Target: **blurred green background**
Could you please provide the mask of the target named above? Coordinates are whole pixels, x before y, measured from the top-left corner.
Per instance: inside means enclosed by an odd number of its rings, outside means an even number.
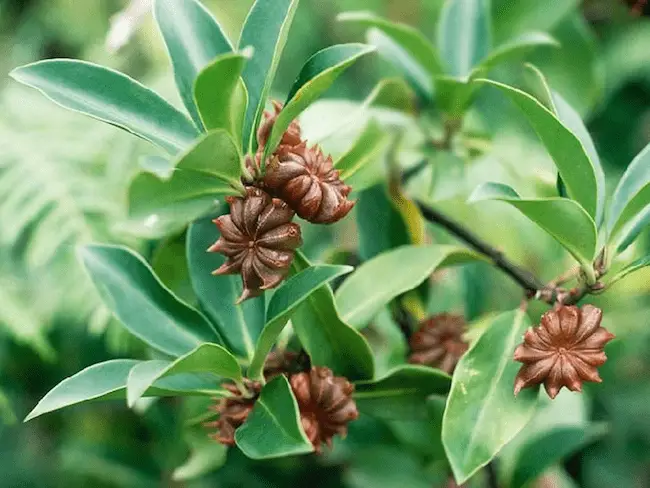
[[[173,80],[162,41],[146,11],[129,42],[116,51],[114,43],[122,37],[117,14],[128,6],[125,0],[0,0],[0,487],[159,487],[163,486],[258,487],[290,486],[359,487],[446,486],[446,476],[430,453],[425,461],[418,453],[421,442],[405,429],[392,429],[366,419],[352,426],[349,439],[329,455],[253,464],[232,449],[225,468],[194,482],[172,482],[172,472],[189,457],[183,422],[206,405],[163,400],[134,414],[119,402],[65,410],[24,425],[19,422],[53,384],[93,363],[116,357],[145,357],[144,347],[113,324],[76,260],[75,245],[93,241],[126,243],[149,256],[161,277],[183,292],[182,245],[171,240],[162,247],[130,235],[125,224],[126,188],[138,168],[138,157],[152,150],[119,131],[57,108],[36,93],[12,83],[7,74],[13,67],[43,58],[75,57],[114,67],[156,88],[174,101]],[[542,68],[552,84],[585,118],[611,179],[609,192],[626,165],[650,140],[650,17],[633,15],[626,3],[615,0],[492,0],[496,39],[532,28],[546,30],[562,43],[560,50],[538,52],[530,60]],[[610,360],[603,369],[604,384],[587,389],[580,407],[590,419],[607,422],[609,433],[568,460],[561,471],[548,473],[546,486],[650,488],[650,272],[641,272],[596,300],[606,311],[606,324],[620,339],[607,348]],[[547,157],[529,132],[511,129],[525,125],[503,100],[486,95],[477,102],[477,111],[491,114],[489,130],[477,123],[477,141],[489,144],[482,158],[467,158],[459,172],[452,168],[436,181],[435,197],[443,207],[445,203],[470,224],[481,224],[481,233],[503,247],[512,256],[548,279],[568,265],[557,248],[519,218],[504,226],[485,224],[485,215],[455,204],[479,182],[505,174],[516,182],[547,191],[555,178]],[[318,49],[335,43],[362,40],[363,30],[336,23],[336,14],[349,10],[371,10],[387,18],[417,26],[432,39],[442,0],[302,0],[279,72],[276,89],[284,94],[305,60]],[[520,299],[515,288],[498,273],[481,265],[437,276],[435,311],[457,309],[473,319],[484,313],[513,306]],[[328,97],[362,100],[380,78],[396,72],[377,57],[358,64],[328,93]],[[205,0],[231,37],[235,37],[252,0]],[[487,210],[497,223],[513,215],[489,203]],[[650,252],[648,234],[628,252],[638,255]],[[323,103],[319,112],[334,120],[341,115]],[[328,120],[311,117],[308,128]],[[329,141],[331,151],[341,150],[335,141]],[[341,142],[353,139],[342,133]]]

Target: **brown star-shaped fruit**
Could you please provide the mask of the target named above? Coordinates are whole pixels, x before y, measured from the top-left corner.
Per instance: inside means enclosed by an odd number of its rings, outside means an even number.
[[[224,383],[222,386],[233,395],[230,397],[221,399],[211,406],[210,410],[216,412],[219,417],[216,421],[207,422],[203,425],[209,429],[217,429],[215,433],[210,436],[215,440],[226,445],[235,445],[235,432],[246,420],[253,408],[262,388],[261,383],[257,382],[247,381],[246,386],[250,394],[246,396],[232,383]]]
[[[419,328],[411,337],[409,341],[411,352],[409,359],[409,363],[425,365],[441,369],[449,374],[452,373],[461,356],[468,350],[468,344],[461,338],[465,328],[465,321],[462,316],[444,313],[429,318],[421,323]]]
[[[524,342],[518,346],[514,353],[514,360],[524,363],[516,377],[514,388],[515,396],[523,389],[543,383],[549,396],[555,398],[563,386],[572,391],[582,391],[582,382],[602,382],[596,367],[603,365],[607,358],[603,350],[605,345],[615,337],[601,326],[602,312],[599,308],[587,304],[581,308],[574,306],[560,306],[547,312],[542,316],[540,325],[527,331],[524,336]]]

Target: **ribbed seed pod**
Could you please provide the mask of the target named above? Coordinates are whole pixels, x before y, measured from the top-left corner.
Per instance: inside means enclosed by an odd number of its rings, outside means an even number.
[[[216,432],[210,435],[215,440],[226,445],[235,445],[235,432],[246,420],[253,408],[262,388],[261,383],[248,381],[246,385],[252,395],[246,398],[242,393],[234,384],[228,383],[221,385],[226,389],[234,396],[221,399],[209,408],[218,414],[219,418],[215,421],[205,423],[204,426],[209,429],[216,429]]]
[[[276,121],[283,107],[281,103],[277,101],[272,101],[274,109],[274,113],[266,111],[263,113],[264,121],[261,123],[257,132],[257,136],[258,148],[264,148],[266,145],[270,136]],[[285,147],[291,147],[299,145],[301,142],[301,128],[298,120],[293,120],[281,139],[278,146],[278,149]]]
[[[228,259],[220,268],[214,271],[216,275],[241,273],[243,282],[243,292],[237,303],[259,295],[265,290],[275,287],[286,277],[294,257],[294,252],[302,243],[300,225],[291,222],[295,212],[283,201],[272,197],[260,189],[249,187],[245,198],[228,196],[227,201],[230,205],[230,214],[219,217],[214,221],[221,233],[220,239],[207,251],[224,254]]]
[[[309,439],[317,452],[321,452],[321,446],[324,442],[331,448],[333,438],[336,434],[344,437],[347,433],[348,423],[358,418],[358,411],[352,396],[355,387],[343,377],[335,377],[330,369],[325,367],[313,367],[310,371],[297,374],[290,377],[290,383],[299,407],[302,425]]]
[[[517,347],[514,354],[514,360],[524,363],[516,377],[514,388],[515,395],[523,389],[543,383],[549,396],[555,398],[563,386],[572,391],[581,391],[583,382],[602,382],[596,368],[606,362],[607,358],[603,350],[604,346],[615,337],[601,326],[602,312],[599,308],[587,304],[581,308],[574,306],[560,306],[547,312],[542,316],[540,325],[527,331],[524,336],[524,342]]]
[[[419,328],[411,337],[409,343],[411,351],[409,358],[409,363],[425,365],[437,368],[451,374],[460,358],[468,350],[468,344],[462,340],[462,335],[465,329],[465,320],[461,316],[444,313],[429,318],[421,323]]]
[[[268,161],[266,165],[263,183],[272,193],[286,201],[296,212],[299,216],[313,223],[326,224],[333,223],[345,217],[353,207],[355,202],[346,199],[352,189],[339,178],[339,172],[334,169],[331,156],[326,157],[318,145],[308,149],[306,141],[299,145],[291,148],[286,147],[277,151],[275,157]]]

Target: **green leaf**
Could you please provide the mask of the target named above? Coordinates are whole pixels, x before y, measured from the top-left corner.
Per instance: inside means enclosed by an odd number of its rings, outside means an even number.
[[[530,321],[523,311],[519,310],[499,315],[459,362],[455,371],[443,419],[442,438],[446,453],[457,482],[462,484],[490,461],[525,425],[534,413],[538,396],[537,390],[526,389],[515,398],[513,392],[514,379],[520,366],[512,358],[513,351]]]
[[[353,268],[345,266],[319,265],[306,267],[291,277],[274,293],[269,305],[267,313],[267,322],[257,342],[254,355],[247,373],[248,377],[257,380],[262,380],[264,363],[275,342],[296,309],[303,302],[313,293],[317,291],[327,283],[335,278],[351,272]]]
[[[433,246],[406,246],[384,253],[364,263],[341,285],[336,294],[337,303],[342,319],[355,328],[361,328],[368,324],[381,310],[385,305],[395,298],[417,287],[428,278],[437,268],[455,265],[482,259],[479,255],[467,249],[451,246],[431,245]]]
[[[90,63],[74,60],[57,59],[41,61],[15,69],[10,75],[17,81],[38,90],[58,105],[116,126],[157,145],[171,154],[184,150],[198,136],[198,132],[187,117],[154,92],[136,81],[116,71]]]
[[[159,351],[174,356],[183,355],[205,342],[220,342],[218,335],[206,318],[174,295],[160,282],[144,259],[125,247],[90,245],[81,249],[81,256],[86,267],[105,304],[131,333]]]
[[[93,365],[70,377],[65,379],[49,392],[41,400],[25,419],[26,422],[44,414],[73,405],[93,401],[115,398],[122,394],[129,372],[139,362],[138,360],[113,360]]]
[[[129,191],[129,218],[135,222],[142,222],[142,233],[152,237],[182,228],[189,222],[204,214],[215,206],[215,200],[226,195],[232,195],[244,191],[240,180],[242,158],[237,144],[225,130],[215,130],[202,137],[173,163],[174,169],[169,179],[163,180],[149,173],[139,174],[132,182]]]
[[[47,393],[25,419],[26,422],[44,414],[70,406],[95,401],[125,399],[127,379],[132,368],[142,363],[136,360],[117,359],[96,364],[89,367],[64,380]],[[146,396],[171,396],[202,395],[214,397],[226,396],[227,391],[217,389],[217,384],[213,381],[208,381],[196,375],[178,375],[173,377],[166,378],[157,383],[146,392]]]
[[[249,100],[243,134],[244,147],[252,150],[256,148],[255,136],[277,68],[299,0],[275,0],[271,3],[267,0],[256,0],[249,13],[243,27],[239,44],[240,49],[250,46],[254,49],[252,58],[247,64],[243,73],[243,79],[248,92]]]
[[[175,481],[189,481],[199,478],[220,468],[225,464],[229,447],[215,441],[201,432],[201,434],[193,436],[188,440],[191,448],[191,453],[189,458],[180,466],[173,471],[172,478]]]
[[[354,398],[361,413],[381,418],[398,420],[407,418],[411,420],[427,417],[427,410],[426,399],[431,395],[444,395],[450,390],[451,378],[442,371],[428,367],[412,365],[402,365],[389,372],[382,378],[376,380],[357,382],[355,386]]]
[[[622,242],[628,244],[634,240],[638,235],[646,221],[641,222],[641,225],[629,225],[642,214],[650,204],[650,143],[638,154],[630,164],[619,182],[612,198],[607,228],[610,234],[610,241],[619,246]]]
[[[246,421],[235,433],[235,438],[237,445],[247,457],[254,459],[265,459],[309,453],[313,451],[313,446],[306,436],[302,428],[298,406],[287,380],[284,376],[278,376],[266,385]]]
[[[554,238],[582,264],[589,266],[595,256],[597,247],[597,232],[596,227],[592,219],[580,205],[574,201],[564,198],[528,199],[521,199],[514,189],[506,185],[495,183],[487,183],[478,187],[470,197],[469,201],[473,203],[488,200],[499,200],[509,203]]]
[[[315,54],[306,62],[292,87],[285,105],[275,121],[269,140],[265,148],[264,159],[276,148],[286,130],[294,119],[327,90],[342,73],[360,58],[374,51],[374,47],[362,44],[355,43],[349,44],[334,45],[324,49]]]
[[[139,363],[130,371],[127,381],[127,402],[129,407],[133,407],[136,401],[140,399],[151,386],[159,380],[166,377],[184,373],[210,373],[222,378],[233,380],[236,384],[241,384],[242,378],[241,369],[235,357],[222,346],[209,344],[203,344],[172,362],[159,360],[153,360]]]
[[[173,66],[176,83],[180,96],[196,125],[200,129],[204,128],[194,99],[194,82],[199,74],[215,57],[232,51],[232,46],[217,22],[208,10],[197,0],[156,0],[154,4],[154,15],[166,45]]]
[[[532,30],[547,31],[553,28],[565,17],[576,10],[579,4],[579,0],[546,0],[542,2],[532,1],[519,2],[510,0],[492,0],[493,32],[496,38],[501,42],[514,38]]]
[[[611,278],[607,280],[606,285],[608,288],[630,275],[647,267],[650,266],[650,255],[638,259],[631,263],[627,265],[620,270]]]
[[[478,65],[489,53],[491,46],[491,27],[490,10],[488,0],[447,0],[442,10],[439,22],[437,39],[439,48],[446,65],[448,74],[455,77],[465,77],[469,75],[474,67]]]
[[[545,46],[560,47],[558,42],[549,35],[543,32],[528,32],[495,48],[479,65],[474,71],[474,73],[481,71],[486,72],[501,64],[520,59],[536,48]]]
[[[246,89],[241,77],[246,62],[250,57],[250,51],[238,53],[229,53],[218,57],[198,74],[194,86],[194,97],[201,120],[206,130],[219,129],[226,129],[237,142],[241,141],[243,126],[243,122],[247,108],[248,96]]]
[[[292,317],[292,325],[304,348],[310,356],[313,365],[328,366],[339,376],[343,376],[353,381],[371,379],[374,374],[374,359],[369,345],[363,336],[340,318],[336,305],[333,292],[328,284],[323,286],[311,293],[305,302],[300,305]],[[311,265],[301,253],[297,253],[293,265],[294,270],[298,272],[306,269]]]
[[[382,128],[379,123],[372,119],[349,150],[338,159],[335,164],[336,169],[340,172],[340,178],[345,181],[361,170],[367,165],[372,163],[378,160],[388,146],[390,138],[388,134]]]
[[[379,54],[385,59],[392,64],[402,73],[406,80],[416,93],[422,98],[429,101],[433,99],[433,88],[432,77],[428,71],[415,59],[409,53],[406,49],[383,31],[376,28],[371,28],[367,34],[367,42],[376,47]]]
[[[371,12],[361,11],[355,12],[347,12],[340,14],[337,18],[338,21],[355,23],[368,27],[374,27],[380,30],[398,44],[416,61],[432,75],[441,74],[443,73],[442,63],[437,52],[430,41],[421,33],[416,29],[405,24],[395,23],[382,18]]]
[[[538,101],[527,93],[504,84],[489,80],[477,80],[477,82],[491,85],[498,88],[506,94],[524,114],[554,161],[571,198],[577,201],[588,213],[595,220],[598,216],[598,204],[600,197],[599,193],[605,190],[599,187],[595,167],[580,139],[550,111]]]
[[[255,349],[255,345],[265,324],[265,311],[266,305],[264,296],[247,300],[239,305],[234,304],[242,292],[241,276],[233,275],[213,276],[212,271],[219,268],[225,261],[225,257],[218,253],[208,253],[207,249],[220,237],[218,230],[212,221],[213,217],[196,220],[189,228],[187,238],[187,258],[193,287],[203,310],[217,329],[228,349],[237,355],[251,360]],[[221,206],[221,214],[229,212],[227,206]]]

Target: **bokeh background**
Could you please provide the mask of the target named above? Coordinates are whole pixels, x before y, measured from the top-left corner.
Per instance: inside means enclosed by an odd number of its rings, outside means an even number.
[[[172,473],[189,455],[183,426],[186,410],[201,407],[164,400],[134,413],[119,402],[68,409],[23,425],[20,421],[53,384],[93,363],[117,357],[144,357],[144,348],[111,321],[75,257],[75,245],[94,241],[127,243],[149,257],[162,278],[183,294],[182,243],[169,239],[163,247],[132,234],[126,218],[126,189],[138,169],[137,159],[152,149],[117,130],[64,111],[8,78],[13,67],[43,58],[75,57],[114,67],[160,90],[168,99],[174,100],[173,82],[164,47],[150,14],[145,12],[130,41],[117,49],[128,30],[128,14],[138,11],[125,0],[0,0],[0,487],[252,487],[299,486],[322,487],[418,487],[400,473],[426,473],[418,478],[423,486],[445,486],[445,476],[435,485],[435,468],[427,470],[407,452],[393,447],[386,432],[360,421],[334,455],[253,464],[233,450],[224,469],[196,482],[172,482]],[[537,53],[529,59],[543,70],[552,84],[584,117],[607,169],[610,193],[626,165],[650,140],[650,15],[618,0],[492,0],[496,37],[504,39],[528,28],[546,30],[562,43],[562,49]],[[581,405],[590,419],[606,422],[608,432],[567,461],[563,469],[571,478],[537,486],[650,487],[650,273],[640,272],[596,301],[606,310],[606,324],[620,339],[607,348],[611,359],[603,369],[604,384],[587,390]],[[549,190],[555,180],[550,161],[532,135],[524,130],[512,137],[491,138],[501,128],[525,125],[504,101],[484,96],[476,104],[493,115],[494,126],[475,136],[474,147],[482,156],[465,160],[460,168],[454,166],[436,180],[433,198],[448,206],[513,256],[548,279],[568,265],[558,248],[522,220],[498,206],[487,205],[488,215],[456,205],[480,182],[500,175],[516,186]],[[349,10],[371,10],[387,18],[417,26],[432,39],[442,0],[302,0],[278,74],[276,90],[284,94],[305,60],[316,50],[335,43],[363,40],[362,30],[335,22],[336,14]],[[479,265],[436,276],[434,311],[458,309],[474,320],[486,312],[511,307],[519,300],[516,289],[498,273]],[[358,63],[328,94],[328,98],[362,100],[381,77],[396,73],[379,58]],[[231,37],[235,39],[252,0],[205,0]],[[313,128],[341,116],[325,102],[306,125]],[[629,252],[630,256],[650,253],[650,240],[646,234]],[[327,148],[335,152],[353,137],[344,133]],[[346,245],[330,235],[331,250]],[[413,450],[422,440],[410,439]]]

